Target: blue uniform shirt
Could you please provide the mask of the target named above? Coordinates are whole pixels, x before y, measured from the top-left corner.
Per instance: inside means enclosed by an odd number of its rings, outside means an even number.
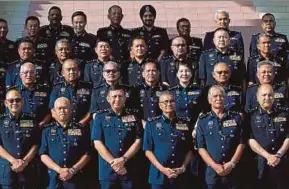
[[[194,82],[197,82],[198,68],[198,63],[194,61],[193,60],[191,57],[187,57],[186,59],[181,61],[176,58],[175,56],[171,55],[167,57],[166,57],[160,61],[161,80],[163,82],[167,82],[170,86],[174,86],[178,84],[179,82],[177,76],[176,77],[177,72],[177,68],[180,63],[182,63],[189,64],[192,68],[192,74],[194,78],[192,78]]]
[[[235,52],[242,53],[240,54],[244,55],[244,45],[242,36],[241,32],[231,30],[230,32],[229,30],[230,44],[229,49]],[[214,33],[212,30],[211,32],[207,32],[204,39],[204,50],[216,49],[214,48],[216,48],[213,42]]]
[[[8,113],[0,115],[0,145],[12,156],[17,159],[23,159],[27,154],[30,150],[33,145],[39,145],[40,141],[40,133],[34,121],[35,117],[33,114],[22,113],[17,120],[12,114]],[[1,165],[0,174],[0,185],[10,185],[16,182],[32,182],[32,179],[36,179],[36,173],[34,161],[32,160],[24,170],[23,172],[17,173],[11,170],[11,164],[6,160],[0,157],[0,167]]]
[[[143,145],[143,151],[152,151],[155,156],[160,163],[165,167],[173,168],[177,168],[181,167],[183,163],[188,152],[190,152],[193,148],[193,140],[191,134],[192,128],[188,121],[183,118],[179,118],[175,117],[173,120],[169,120],[168,118],[163,115],[149,119],[145,127],[145,131]],[[167,177],[162,173],[152,164],[151,164],[149,172],[149,183],[154,184],[163,184],[167,181]]]
[[[41,146],[39,150],[39,155],[47,155],[57,164],[61,167],[70,168],[74,165],[80,160],[82,156],[90,154],[91,149],[89,135],[88,137],[83,127],[81,124],[74,122],[69,123],[66,128],[62,127],[58,122],[54,122],[47,125],[44,129],[42,133],[42,139]],[[48,188],[50,189],[54,189],[59,187],[59,183],[60,181],[58,177],[58,173],[51,169],[48,170],[49,177],[49,181]],[[74,175],[70,182],[75,182],[78,175]]]
[[[213,111],[200,115],[197,124],[197,144],[198,148],[202,148],[206,149],[209,154],[216,163],[221,164],[231,161],[231,159],[235,153],[238,145],[246,143],[246,136],[243,130],[243,122],[238,112],[225,111],[222,119],[219,119]],[[207,165],[206,176],[206,180],[207,184],[216,184],[220,178],[213,168]]]
[[[201,99],[203,94],[202,89],[197,85],[192,84],[185,88],[181,87],[183,86],[178,85],[169,89],[174,95],[174,99],[176,100],[176,115],[179,117],[184,117],[188,119],[192,122],[194,123],[197,119],[198,116],[202,109]]]
[[[206,85],[212,85],[214,80],[212,76],[212,74],[215,64],[222,62],[226,63],[229,67],[231,71],[231,78],[230,83],[235,85],[242,86],[243,81],[245,78],[246,74],[246,70],[243,57],[241,53],[238,53],[230,50],[226,53],[224,54],[219,51],[216,49],[212,49],[202,53],[199,64],[199,79],[204,80]]]
[[[251,132],[250,133],[250,138],[256,140],[261,146],[266,151],[271,154],[276,154],[283,144],[285,139],[289,138],[289,119],[288,108],[282,107],[274,107],[271,109],[271,113],[269,113],[264,110],[259,106],[250,109],[248,113],[248,119]],[[267,160],[258,154],[258,174],[259,178],[263,176],[263,172],[264,172],[267,165]],[[283,169],[288,169],[288,167],[284,166]],[[284,156],[284,157],[288,155],[288,151]],[[285,159],[281,161],[289,161]],[[280,168],[279,165],[276,169]]]
[[[127,61],[128,60],[130,56],[129,49],[129,41],[131,37],[131,31],[128,30],[121,27],[117,28],[114,27],[110,25],[109,27],[100,28],[97,32],[97,38],[100,39],[105,39],[109,40],[111,48],[113,49],[112,51],[112,55],[114,59],[116,62],[121,64],[123,61]]]
[[[6,64],[13,61],[17,60],[18,55],[17,54],[17,48],[16,43],[10,40],[6,39],[0,41],[0,61],[1,61],[5,64]]]
[[[143,37],[147,43],[148,47],[148,51],[147,54],[148,58],[155,59],[157,59],[160,54],[161,50],[166,50],[167,52],[169,39],[168,36],[166,29],[158,27],[153,26],[153,27],[150,31],[148,30],[143,26],[138,28],[132,29],[132,37]]]
[[[137,139],[141,139],[143,134],[141,122],[137,114],[137,110],[125,108],[120,116],[116,115],[111,108],[100,111],[95,118],[93,123],[92,134],[91,139],[101,141],[112,155],[114,158],[122,157],[135,141]],[[107,162],[99,155],[99,180],[110,181],[115,181],[119,177],[116,172],[112,169],[110,164]],[[125,166],[128,172],[127,176],[132,178],[131,171],[137,167],[137,166],[131,158]]]
[[[95,55],[94,46],[95,48],[96,42],[96,36],[85,31],[84,33],[78,36],[75,33],[72,37],[71,44],[73,49],[74,57],[79,59],[86,60],[91,60]]]
[[[91,83],[78,80],[75,86],[73,86],[64,81],[54,86],[54,87],[50,95],[49,107],[51,110],[54,106],[54,103],[57,98],[61,97],[65,97],[69,99],[71,104],[72,112],[71,117],[74,122],[77,122],[84,118],[85,115],[89,112],[91,96],[91,90],[92,88]]]
[[[274,84],[273,87],[274,92],[274,96],[275,102],[274,100],[274,105],[279,106],[288,106],[289,99],[288,98],[288,86],[287,88],[285,84]],[[247,89],[246,94],[246,98],[245,111],[247,111],[257,106],[258,106],[257,97],[257,93],[258,87],[261,85],[257,84],[253,84],[255,85],[250,85]]]
[[[286,61],[283,61],[282,58],[278,57],[272,55],[269,59],[269,61],[273,62],[275,77],[275,81],[278,82],[285,82],[288,77],[289,70],[287,65]],[[248,82],[258,83],[258,79],[256,75],[257,71],[257,66],[260,61],[266,60],[265,58],[260,55],[249,57],[247,65]]]
[[[94,87],[96,87],[102,84],[103,84],[104,80],[103,75],[103,71],[104,63],[102,62],[98,59],[92,59],[94,60],[87,61],[86,65],[85,63],[84,77],[84,81],[87,81],[92,82]]]

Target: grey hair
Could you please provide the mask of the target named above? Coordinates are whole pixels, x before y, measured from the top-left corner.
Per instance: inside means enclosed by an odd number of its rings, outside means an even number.
[[[68,39],[64,38],[60,39],[57,41],[55,45],[55,50],[59,44],[64,43],[69,45],[71,49],[72,47],[72,46]]]
[[[221,13],[225,13],[226,17],[229,18],[230,18],[229,12],[228,12],[224,10],[217,10],[214,15],[214,20],[217,20],[218,19],[218,15]]]
[[[71,109],[71,104],[69,99],[65,97],[60,97],[56,99],[54,103],[54,108],[56,104],[56,103],[61,100],[65,100],[64,101],[69,104],[69,108]]]
[[[268,60],[264,60],[259,62],[258,61],[257,68],[257,72],[258,72],[261,66],[265,65],[269,65],[271,68],[273,72],[274,64],[274,63]]]
[[[103,69],[104,72],[106,68],[106,66],[110,64],[115,66],[118,71],[120,71],[120,67],[119,66],[116,62],[112,61],[109,61],[105,63]]]
[[[219,85],[214,85],[210,87],[208,91],[208,98],[212,95],[211,92],[213,89],[219,89],[225,97],[225,91],[223,87]]]
[[[161,97],[166,95],[174,97],[173,93],[169,91],[165,91],[161,92],[161,93],[159,97],[160,100],[161,98]]]
[[[213,72],[215,72],[218,65],[222,64],[226,65],[226,66],[228,69],[230,73],[231,71],[228,65],[224,62],[218,62],[218,63],[214,65]]]
[[[257,38],[257,44],[259,44],[260,38],[263,37],[267,37],[271,40],[270,41],[272,40],[271,36],[265,33],[260,33]]]
[[[25,62],[27,63],[22,64],[20,68],[20,73],[24,71],[24,66],[29,65],[31,65],[34,71],[35,74],[36,72],[36,67],[33,63],[29,62]]]

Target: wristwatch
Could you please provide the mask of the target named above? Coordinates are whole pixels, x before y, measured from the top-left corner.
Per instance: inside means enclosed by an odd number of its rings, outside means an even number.
[[[280,153],[276,153],[275,156],[276,157],[280,159],[282,158],[282,154]]]
[[[237,162],[232,161],[232,167],[234,170],[235,166],[236,168]]]
[[[77,174],[76,173],[76,170],[72,167],[68,169],[69,173],[73,175]]]
[[[128,158],[124,156],[122,156],[123,159],[125,163],[128,161]]]

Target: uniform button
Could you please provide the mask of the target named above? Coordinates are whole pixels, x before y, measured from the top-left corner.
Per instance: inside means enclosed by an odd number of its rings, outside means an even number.
[[[172,146],[172,150],[173,149],[176,147]]]
[[[175,154],[172,154],[172,156],[175,156]]]
[[[119,142],[120,143],[122,143],[121,139]]]
[[[272,130],[270,133],[273,134]]]
[[[65,154],[66,154],[66,151],[62,152]]]
[[[174,161],[171,161],[172,164],[174,164]]]
[[[120,147],[119,151],[121,152],[122,150]]]
[[[224,148],[224,146],[220,146],[223,148]]]
[[[17,153],[17,155],[20,155],[20,153]]]
[[[154,113],[153,109],[151,112]]]
[[[63,167],[66,168],[66,165],[64,163]]]
[[[274,142],[276,140],[273,139],[270,141]]]
[[[224,156],[225,156],[225,154],[221,154]]]
[[[17,144],[17,148],[20,148],[19,144],[18,146]]]
[[[121,135],[121,133],[118,134]]]
[[[18,141],[21,139],[17,138]]]
[[[275,150],[274,146],[273,148],[272,146],[272,150]]]
[[[64,161],[66,161],[66,158],[64,158]]]
[[[64,147],[66,147],[65,143],[63,146]]]
[[[225,138],[221,138],[222,142],[224,139]]]
[[[171,142],[174,142],[174,140],[171,140]]]

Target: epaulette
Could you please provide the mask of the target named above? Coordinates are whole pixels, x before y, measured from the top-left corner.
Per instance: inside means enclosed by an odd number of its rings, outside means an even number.
[[[178,88],[180,87],[177,85],[173,86],[168,87],[169,92],[170,91]]]
[[[6,87],[6,91],[8,91],[14,89],[18,90],[18,87],[21,85],[17,84],[15,85],[14,85]]]
[[[150,117],[146,120],[150,122],[158,119],[162,117],[159,115],[160,116]]]
[[[284,82],[280,82],[273,84],[278,87],[287,87],[286,83]]]
[[[178,117],[178,119],[181,119],[179,120],[189,122],[190,120],[190,118],[186,117]]]
[[[261,85],[257,83],[255,83],[253,84],[248,86],[247,88],[250,88],[255,87]]]
[[[202,38],[193,36],[192,38],[191,36],[192,39],[201,40],[202,42]]]
[[[67,25],[62,25],[63,28],[67,29],[70,28],[68,29],[73,29],[71,26]]]
[[[283,34],[279,33],[275,33],[275,35],[282,36],[282,37],[286,37],[287,39],[287,36]]]
[[[216,50],[213,48],[209,49],[206,50],[202,52],[204,53],[208,53]]]
[[[198,119],[203,119],[207,117],[210,113],[211,112],[207,112],[205,113],[200,113],[198,117],[200,118]]]
[[[81,79],[80,84],[90,86],[92,86],[92,82],[88,81],[84,81],[82,80]]]
[[[259,109],[258,108],[258,107],[252,107],[254,108],[250,108],[245,112],[250,113],[254,112]]]
[[[285,106],[275,106],[275,109],[282,111],[284,111],[289,112],[289,108]]]
[[[136,28],[132,28],[131,31],[136,31],[142,29],[142,27],[138,27]]]
[[[97,62],[98,59],[96,58],[89,60],[85,63],[89,64],[92,63]]]
[[[17,60],[7,63],[8,66],[18,63],[19,60]]]

